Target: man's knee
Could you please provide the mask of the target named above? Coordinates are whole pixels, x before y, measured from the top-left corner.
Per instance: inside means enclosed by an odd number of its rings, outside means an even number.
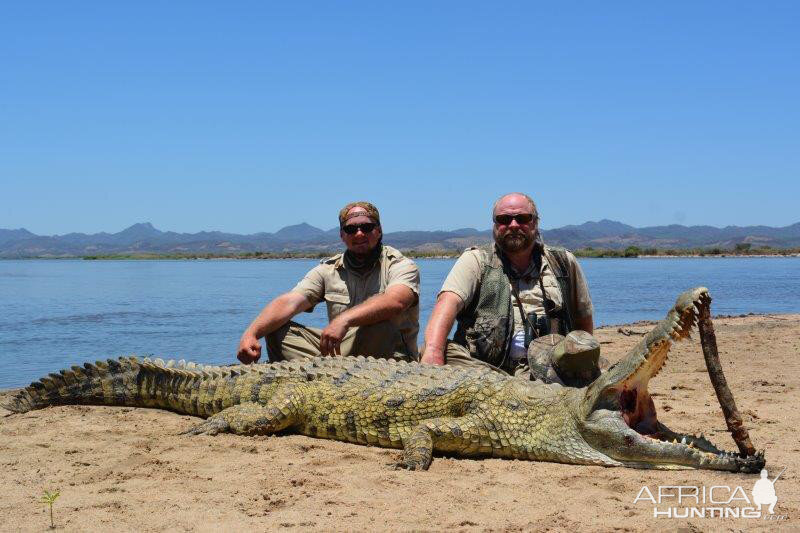
[[[503,373],[504,371],[488,363],[477,358],[470,352],[468,348],[457,342],[448,339],[445,351],[445,364],[450,365],[471,368],[488,368]]]
[[[382,321],[376,323],[351,329],[354,333],[352,345],[349,347],[350,353],[346,355],[358,355],[370,356],[378,358],[391,358],[401,344],[400,339],[400,335],[396,327],[389,321]],[[344,350],[341,354],[345,355]]]
[[[400,334],[388,322],[375,325],[350,328],[341,344],[341,355],[360,355],[413,361],[414,359],[406,354],[398,351]],[[321,350],[320,346],[321,329],[309,327],[293,321],[289,321],[283,326],[267,336],[266,340],[268,353],[270,361],[297,360],[321,356]]]
[[[267,350],[270,362],[289,360],[305,359],[320,356],[320,332],[315,328],[308,327],[293,321],[290,321],[266,337]]]
[[[291,322],[288,322],[265,337],[268,357],[270,362],[283,360],[281,347],[290,327]]]

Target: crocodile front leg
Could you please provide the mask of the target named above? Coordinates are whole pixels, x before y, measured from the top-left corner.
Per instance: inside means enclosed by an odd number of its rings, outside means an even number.
[[[473,436],[477,434],[475,422],[472,417],[444,417],[425,420],[415,427],[407,437],[403,438],[404,453],[402,461],[396,464],[395,467],[411,470],[427,470],[432,462],[433,451],[462,452],[467,451],[474,447]]]
[[[296,414],[293,409],[285,412],[278,408],[265,406],[255,403],[244,403],[225,409],[186,431],[180,434],[195,435],[201,434],[214,435],[221,433],[228,432],[240,435],[262,435],[274,433],[284,429],[294,424],[296,420]]]
[[[206,434],[213,435],[223,432],[229,432],[241,435],[262,435],[274,433],[292,426],[300,419],[294,387],[287,387],[275,392],[265,405],[253,402],[244,403],[232,406],[223,410],[197,425],[182,433],[190,435]]]

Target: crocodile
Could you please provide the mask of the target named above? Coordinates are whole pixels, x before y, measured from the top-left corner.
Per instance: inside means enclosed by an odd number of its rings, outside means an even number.
[[[624,358],[586,387],[576,388],[510,377],[488,369],[467,369],[361,357],[324,357],[303,361],[217,367],[127,357],[78,366],[45,377],[16,393],[4,407],[14,414],[60,404],[90,404],[161,408],[206,419],[183,432],[188,435],[230,433],[246,435],[294,431],[308,436],[404,450],[396,467],[422,471],[430,466],[434,452],[459,457],[496,457],[577,464],[662,469],[706,469],[752,473],[759,472],[766,463],[763,452],[748,456],[719,449],[702,435],[680,434],[659,422],[647,385],[663,367],[672,343],[688,337],[702,307],[710,302],[707,289],[700,287],[682,293],[669,313]]]

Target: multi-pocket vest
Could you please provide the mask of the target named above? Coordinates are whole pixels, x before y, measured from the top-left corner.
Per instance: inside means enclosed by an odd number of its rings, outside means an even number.
[[[497,367],[502,367],[508,352],[513,332],[512,296],[509,279],[501,259],[494,244],[476,249],[480,251],[482,271],[477,293],[457,317],[457,328],[453,340],[468,348],[472,355]],[[547,316],[552,323],[558,323],[558,333],[565,335],[570,331],[574,322],[574,312],[571,291],[569,261],[564,248],[545,246],[544,254],[558,282],[563,302],[561,309]]]

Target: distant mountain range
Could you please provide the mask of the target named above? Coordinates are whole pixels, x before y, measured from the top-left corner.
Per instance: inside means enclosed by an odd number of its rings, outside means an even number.
[[[0,258],[69,257],[94,255],[151,253],[178,254],[233,254],[251,252],[332,252],[342,249],[338,228],[323,230],[305,223],[285,227],[274,233],[263,232],[247,235],[219,232],[179,233],[159,230],[146,222],[133,225],[117,233],[102,232],[94,234],[73,233],[41,237],[23,229],[0,229]],[[610,220],[602,220],[541,231],[545,242],[565,246],[571,249],[585,248],[620,249],[632,246],[643,248],[689,248],[710,247],[731,248],[740,243],[778,248],[800,247],[800,223],[778,228],[765,226],[727,227],[669,225],[638,228]],[[385,233],[384,242],[402,250],[433,251],[453,251],[491,240],[491,231],[464,228],[451,231],[406,231]]]

